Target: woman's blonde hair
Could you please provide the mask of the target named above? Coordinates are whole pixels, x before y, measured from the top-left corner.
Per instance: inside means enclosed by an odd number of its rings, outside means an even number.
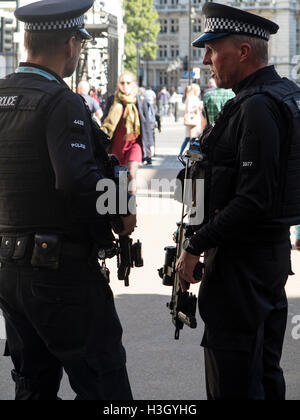
[[[131,77],[132,81],[136,84],[137,84],[137,80],[136,77],[132,72],[128,71],[125,71],[119,75],[118,79],[118,83],[119,83],[121,78],[126,75]]]
[[[188,85],[186,89],[186,97],[185,101],[187,100],[190,95],[192,95],[199,96],[200,92],[200,86],[194,83],[192,85]]]
[[[195,96],[199,96],[200,92],[200,86],[197,84],[193,83],[191,86],[192,88],[192,92]]]

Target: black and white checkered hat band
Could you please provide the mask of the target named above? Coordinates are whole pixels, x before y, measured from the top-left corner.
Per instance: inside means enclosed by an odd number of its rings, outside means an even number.
[[[84,15],[81,16],[76,18],[70,19],[45,22],[25,23],[25,31],[33,32],[36,31],[44,31],[61,30],[65,30],[83,26],[84,24]]]
[[[270,36],[270,32],[258,26],[247,23],[237,21],[225,18],[207,18],[206,20],[205,33],[210,32],[214,33],[221,32],[225,32],[238,34],[239,33],[257,37],[267,40],[269,40]]]

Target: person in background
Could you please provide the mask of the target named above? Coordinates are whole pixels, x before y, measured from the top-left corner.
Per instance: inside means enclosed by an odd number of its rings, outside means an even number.
[[[145,98],[147,101],[153,108],[154,110],[156,103],[156,94],[150,85],[149,85],[145,91],[145,95],[144,93]]]
[[[99,101],[99,105],[101,106],[102,110],[104,110],[106,106],[106,101],[107,93],[104,94],[103,92],[103,88],[102,87],[98,87],[97,90],[96,94]]]
[[[175,122],[179,121],[178,120],[178,108],[179,104],[182,100],[182,96],[181,95],[177,93],[176,88],[173,86],[172,85],[171,91],[171,95],[169,101],[170,108],[169,109],[169,113],[170,115],[173,114]]]
[[[89,96],[90,96],[95,99],[98,103],[99,104],[100,104],[100,100],[97,94],[96,90],[94,86],[91,86],[89,92]]]
[[[152,106],[147,100],[146,97],[146,90],[144,87],[140,87],[138,91],[138,94],[140,98],[143,105],[146,104],[146,105],[148,109],[149,119],[151,126],[153,137],[153,141],[155,144],[155,126],[156,120],[154,108]],[[146,164],[151,165],[152,163],[152,158],[154,154],[154,145],[150,147],[150,152],[147,156],[143,158],[143,163]]]
[[[145,97],[148,103],[152,106],[154,114],[157,127],[159,132],[161,132],[161,120],[157,102],[156,99],[156,94],[155,92],[150,85],[149,85],[145,92]]]
[[[175,113],[175,107],[176,97],[177,95],[175,86],[171,86],[170,93],[169,104],[168,115],[174,115]]]
[[[300,225],[296,225],[298,226],[295,226],[295,249],[299,251],[300,251]]]
[[[216,89],[216,83],[214,79],[212,78],[210,78],[208,82],[208,89],[207,87],[204,91],[204,94],[203,95]]]
[[[86,81],[80,81],[77,88],[77,93],[81,95],[84,99],[93,117],[100,126],[101,123],[101,119],[103,115],[103,112],[97,100],[89,95],[90,90],[90,86],[88,82]]]
[[[142,102],[138,94],[138,88],[135,76],[129,72],[124,72],[119,76],[116,94],[108,98],[107,105],[104,113],[102,129],[108,135],[111,140],[111,153],[117,156],[121,165],[127,165],[129,173],[129,191],[134,195],[137,189],[136,184],[136,177],[139,164],[143,161],[143,157],[148,157],[151,153],[151,148],[153,145],[153,138],[147,103],[146,101]]]
[[[193,138],[197,138],[200,134],[201,130],[201,119],[202,103],[199,98],[200,92],[200,88],[198,84],[193,84],[188,86],[186,90],[185,109],[184,122],[186,129],[185,134],[185,138],[181,146],[180,153],[178,154],[182,155],[185,149]]]
[[[204,93],[203,100],[203,105],[201,123],[202,127],[201,131],[203,131],[207,123],[212,123],[221,110],[223,106],[228,100],[233,98],[235,95],[232,89],[225,89],[217,87],[213,78],[213,82],[210,82],[210,88]]]
[[[163,111],[163,116],[167,116],[168,112],[169,104],[170,94],[167,90],[165,86],[161,89],[161,90],[157,96],[158,101],[161,103]]]
[[[179,95],[183,95],[184,92],[182,87],[180,84],[177,88],[177,92]]]

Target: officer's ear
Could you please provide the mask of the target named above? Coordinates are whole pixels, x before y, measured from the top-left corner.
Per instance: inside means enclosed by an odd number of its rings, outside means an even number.
[[[244,43],[240,45],[240,62],[243,62],[249,58],[251,54],[252,50],[252,48],[250,44],[248,43]]]
[[[71,58],[74,54],[75,52],[78,48],[78,41],[76,37],[77,36],[71,36],[65,43],[65,50],[66,58]]]

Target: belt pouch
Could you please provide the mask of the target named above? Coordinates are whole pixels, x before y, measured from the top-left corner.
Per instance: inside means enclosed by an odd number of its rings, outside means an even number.
[[[16,237],[15,242],[15,248],[12,256],[12,260],[18,262],[19,260],[23,261],[25,257],[27,249],[27,245],[29,241],[29,236],[25,236],[21,237]]]
[[[33,267],[44,268],[55,270],[59,268],[59,260],[61,249],[61,244],[60,237],[55,234],[44,234],[36,233],[34,239],[34,245],[33,252],[31,260],[31,264]]]
[[[11,261],[11,259],[14,253],[15,248],[16,238],[15,237],[7,236],[2,236],[1,242],[0,253],[0,261],[3,262],[7,262]]]

